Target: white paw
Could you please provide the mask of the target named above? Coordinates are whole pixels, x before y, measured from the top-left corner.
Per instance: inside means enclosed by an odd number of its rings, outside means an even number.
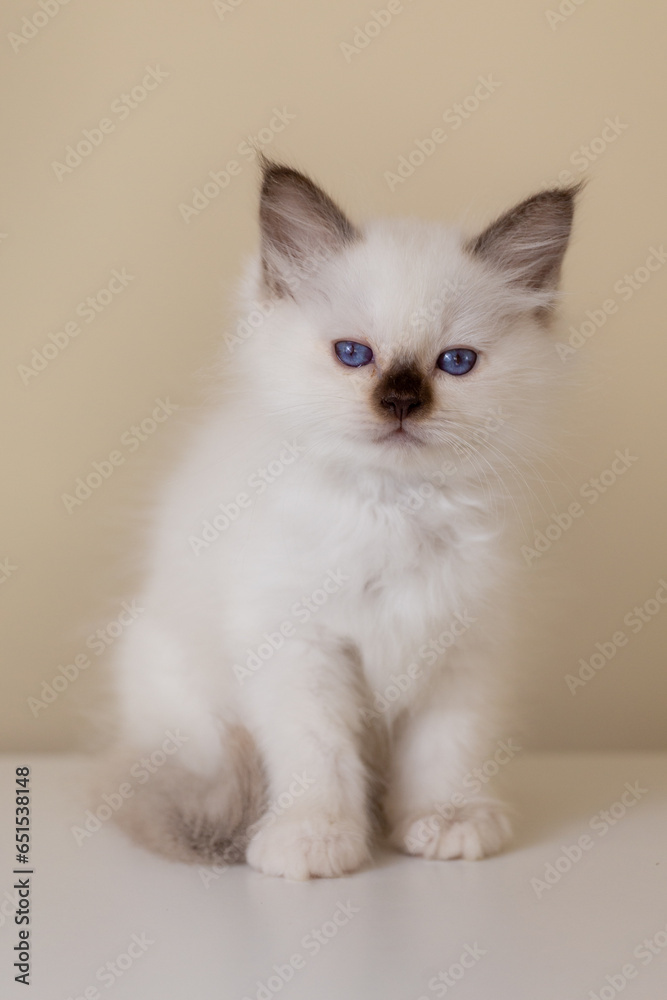
[[[409,820],[398,826],[391,837],[391,842],[402,851],[429,859],[447,860],[460,858],[470,861],[498,853],[511,837],[511,826],[502,803],[489,799],[469,800],[454,811],[426,813],[420,817]]]
[[[304,880],[314,877],[336,877],[356,870],[369,857],[367,831],[353,820],[332,819],[326,815],[313,814],[302,818],[284,816],[267,825],[259,828],[250,841],[246,854],[246,860],[252,867],[266,874],[297,880]]]

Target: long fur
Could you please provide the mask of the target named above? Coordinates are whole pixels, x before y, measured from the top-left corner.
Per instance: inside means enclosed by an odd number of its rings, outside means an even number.
[[[560,365],[548,336],[558,277],[572,218],[574,189],[528,200],[474,238],[443,226],[408,220],[382,220],[355,227],[315,184],[294,171],[265,162],[260,215],[262,244],[245,277],[240,314],[250,335],[226,339],[218,362],[225,391],[194,434],[186,458],[168,480],[153,524],[142,616],[118,645],[116,679],[121,711],[120,734],[110,767],[120,776],[130,761],[159,747],[169,729],[187,734],[187,741],[118,812],[118,819],[138,840],[177,859],[211,862],[246,859],[262,871],[296,878],[342,874],[364,863],[379,815],[397,848],[432,857],[479,857],[500,849],[509,831],[501,805],[466,792],[466,776],[483,762],[498,735],[497,711],[506,688],[504,654],[512,591],[506,483],[548,437],[549,406]],[[378,385],[395,366],[409,366],[428,386],[429,408],[405,419],[411,436],[387,437],[397,420],[377,407]],[[455,378],[435,367],[439,354],[455,346],[475,349],[479,360],[470,374]],[[374,363],[355,369],[340,364],[331,346],[341,339],[370,345]],[[458,636],[434,653],[432,644],[443,632]]]

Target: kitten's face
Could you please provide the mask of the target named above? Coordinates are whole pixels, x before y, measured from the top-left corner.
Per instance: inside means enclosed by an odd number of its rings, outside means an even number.
[[[387,469],[431,465],[462,453],[473,454],[518,446],[516,418],[524,422],[537,412],[556,357],[545,330],[545,318],[554,293],[571,223],[573,192],[548,192],[524,203],[470,242],[442,226],[411,221],[377,222],[358,232],[327,197],[299,173],[268,165],[262,200],[264,286],[270,291],[275,308],[254,352],[269,413],[281,414],[301,436],[327,452]]]

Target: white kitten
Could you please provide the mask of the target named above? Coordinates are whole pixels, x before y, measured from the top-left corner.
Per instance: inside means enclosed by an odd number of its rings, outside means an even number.
[[[221,403],[205,418],[157,513],[142,615],[123,640],[116,664],[122,719],[116,771],[160,748],[169,732],[182,744],[119,810],[118,818],[143,843],[181,859],[208,862],[243,859],[263,872],[299,879],[354,871],[367,858],[373,833],[383,825],[395,847],[428,857],[476,859],[500,849],[510,830],[500,803],[471,794],[470,770],[482,763],[498,734],[495,709],[504,685],[502,658],[508,568],[498,510],[500,473],[535,441],[558,362],[546,331],[572,220],[575,189],[545,191],[523,202],[471,241],[438,224],[380,220],[358,230],[314,183],[294,170],[265,162],[260,210],[261,251],[246,280],[242,335],[229,337],[221,362],[228,385]]]

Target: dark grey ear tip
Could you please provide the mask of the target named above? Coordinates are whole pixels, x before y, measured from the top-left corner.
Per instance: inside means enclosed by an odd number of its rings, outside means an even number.
[[[304,187],[313,187],[312,182],[301,172],[293,168],[269,159],[262,153],[259,158],[260,167],[262,172],[261,185],[261,196],[263,197],[274,191],[282,184],[289,184]]]
[[[547,217],[561,217],[571,223],[577,197],[583,189],[585,183],[583,180],[571,185],[543,190],[527,198],[508,213],[508,221],[524,216],[543,215]]]
[[[544,197],[548,200],[562,203],[575,200],[578,195],[585,187],[586,181],[583,179],[570,185],[546,189],[536,195],[535,198]]]
[[[578,197],[585,187],[585,180],[581,180],[577,182],[567,186],[549,189],[542,191],[528,199],[524,204],[535,204],[536,206],[543,207],[549,205],[556,209],[559,209],[565,212],[573,212]]]

